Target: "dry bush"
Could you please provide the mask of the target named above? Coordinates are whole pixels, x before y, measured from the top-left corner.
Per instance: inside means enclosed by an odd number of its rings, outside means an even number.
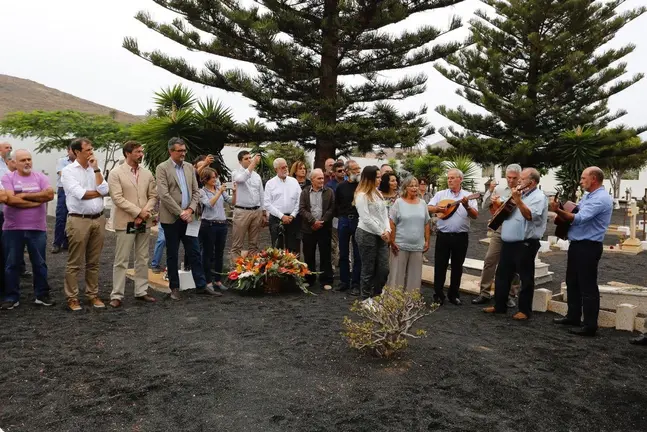
[[[426,336],[426,331],[421,329],[412,332],[413,325],[419,320],[435,311],[439,305],[435,304],[427,306],[419,290],[408,291],[398,288],[385,288],[381,295],[365,301],[355,301],[350,310],[356,313],[365,320],[355,322],[346,316],[343,323],[345,330],[342,334],[352,348],[368,351],[377,356],[387,358],[391,356],[396,352],[409,346],[407,338],[418,338]]]

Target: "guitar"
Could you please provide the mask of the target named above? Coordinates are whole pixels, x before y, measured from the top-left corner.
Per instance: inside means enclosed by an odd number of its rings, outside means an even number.
[[[563,240],[568,240],[568,232],[572,223],[571,221],[567,221],[557,216],[554,221],[556,227],[555,232],[555,236]],[[566,203],[559,203],[559,208],[567,212],[575,214],[579,212],[579,207],[571,201],[567,201]],[[557,193],[554,198],[555,201],[558,201],[559,193]]]
[[[437,206],[445,209],[441,211],[434,214],[441,220],[445,220],[449,218],[458,210],[458,206],[461,204],[461,200],[445,199],[440,201]],[[468,196],[467,197],[468,200],[476,199],[480,197],[480,193],[475,193]]]
[[[513,212],[517,206],[511,195],[503,204],[501,204],[498,208],[493,214],[492,218],[488,224],[488,228],[496,231],[503,223]],[[516,190],[523,192],[527,191],[527,185],[518,185]]]

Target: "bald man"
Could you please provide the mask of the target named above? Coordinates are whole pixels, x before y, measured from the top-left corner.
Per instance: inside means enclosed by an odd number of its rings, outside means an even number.
[[[597,282],[598,266],[603,250],[603,241],[612,216],[613,206],[613,200],[605,190],[603,185],[604,175],[600,168],[594,166],[585,169],[581,174],[580,185],[588,194],[584,195],[578,205],[578,213],[571,213],[559,208],[559,204],[554,201],[550,203],[550,210],[556,213],[561,219],[572,222],[568,232],[569,246],[566,276],[568,309],[566,317],[554,319],[555,324],[577,327],[568,330],[572,333],[581,336],[593,336],[597,333],[600,302],[599,288]],[[580,320],[583,314],[583,324]]]
[[[5,291],[3,300],[0,308],[7,310],[13,309],[19,305],[20,295],[20,269],[25,247],[27,247],[34,276],[33,281],[35,296],[35,304],[43,306],[50,306],[54,304],[49,295],[49,286],[47,282],[46,245],[46,203],[54,199],[54,191],[45,175],[32,169],[32,155],[26,150],[17,150],[13,158],[16,164],[16,171],[2,177],[2,185],[6,192],[7,198],[7,204],[3,226],[3,248],[5,263]]]

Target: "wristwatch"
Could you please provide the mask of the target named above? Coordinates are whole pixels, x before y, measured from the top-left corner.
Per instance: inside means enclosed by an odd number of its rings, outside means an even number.
[[[102,171],[99,169],[94,169],[94,171],[93,169],[94,173],[97,173]]]

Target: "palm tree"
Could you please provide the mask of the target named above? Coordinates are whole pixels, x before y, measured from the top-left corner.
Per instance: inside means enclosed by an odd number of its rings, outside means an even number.
[[[214,164],[223,179],[229,177],[229,171],[224,162],[221,152],[225,144],[239,142],[239,125],[234,121],[231,110],[219,102],[208,97],[203,101],[197,100],[191,90],[181,85],[176,85],[155,93],[155,107],[148,118],[141,123],[134,125],[130,130],[132,137],[143,144],[146,156],[145,163],[151,170],[155,170],[158,164],[169,158],[167,143],[173,137],[179,137],[185,140],[187,144],[187,153],[186,160],[192,162],[197,156],[211,154],[215,160]]]
[[[462,154],[457,154],[450,157],[450,159],[444,162],[445,173],[442,176],[439,181],[439,189],[446,189],[448,186],[446,172],[451,169],[459,169],[463,174],[463,179],[462,188],[468,191],[476,191],[476,182],[478,174],[478,167],[470,157],[470,156]]]

